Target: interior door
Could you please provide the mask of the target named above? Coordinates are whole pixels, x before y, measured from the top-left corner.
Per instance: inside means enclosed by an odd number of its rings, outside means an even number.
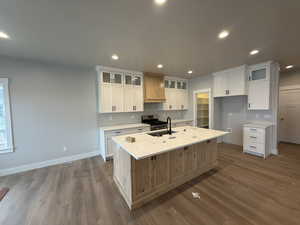
[[[300,112],[300,89],[296,89],[292,90],[284,90],[280,91],[279,104],[280,127],[279,132],[279,139],[280,141],[293,143],[300,144],[300,122],[299,118]]]

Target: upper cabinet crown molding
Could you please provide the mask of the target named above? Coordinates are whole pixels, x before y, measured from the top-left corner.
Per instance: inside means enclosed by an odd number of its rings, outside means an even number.
[[[236,96],[243,95],[247,95],[247,69],[246,65],[243,65],[238,67],[232,68],[214,73],[213,72],[214,80],[214,97]]]
[[[104,66],[100,65],[98,65],[95,67],[97,72],[100,73],[102,71],[110,71],[115,72],[128,73],[132,73],[136,74],[143,75],[143,72],[139,71],[129,70],[117,68]]]

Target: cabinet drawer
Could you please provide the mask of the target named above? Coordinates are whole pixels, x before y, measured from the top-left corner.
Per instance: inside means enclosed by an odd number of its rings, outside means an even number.
[[[265,145],[263,144],[247,144],[244,148],[248,151],[249,151],[261,154],[265,154]]]
[[[265,130],[260,128],[256,128],[244,127],[244,138],[251,142],[261,143],[265,143]]]

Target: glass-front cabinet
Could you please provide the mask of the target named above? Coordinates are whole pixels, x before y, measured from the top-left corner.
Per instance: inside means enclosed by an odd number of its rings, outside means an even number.
[[[270,68],[268,64],[256,64],[258,65],[250,66],[249,69],[249,75],[248,80],[251,81],[265,81],[270,79]]]
[[[118,73],[103,71],[102,73],[102,77],[101,79],[102,83],[111,84],[123,84],[123,75],[122,73]]]

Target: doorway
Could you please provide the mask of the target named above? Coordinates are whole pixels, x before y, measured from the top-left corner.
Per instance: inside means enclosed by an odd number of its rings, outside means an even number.
[[[300,144],[300,122],[299,118],[300,112],[300,86],[288,86],[280,88],[279,101],[279,142],[285,142],[297,144]]]
[[[201,128],[208,128],[206,129],[212,128],[212,105],[211,90],[209,89],[206,89],[202,90],[198,90],[193,92],[194,112],[194,126]]]

